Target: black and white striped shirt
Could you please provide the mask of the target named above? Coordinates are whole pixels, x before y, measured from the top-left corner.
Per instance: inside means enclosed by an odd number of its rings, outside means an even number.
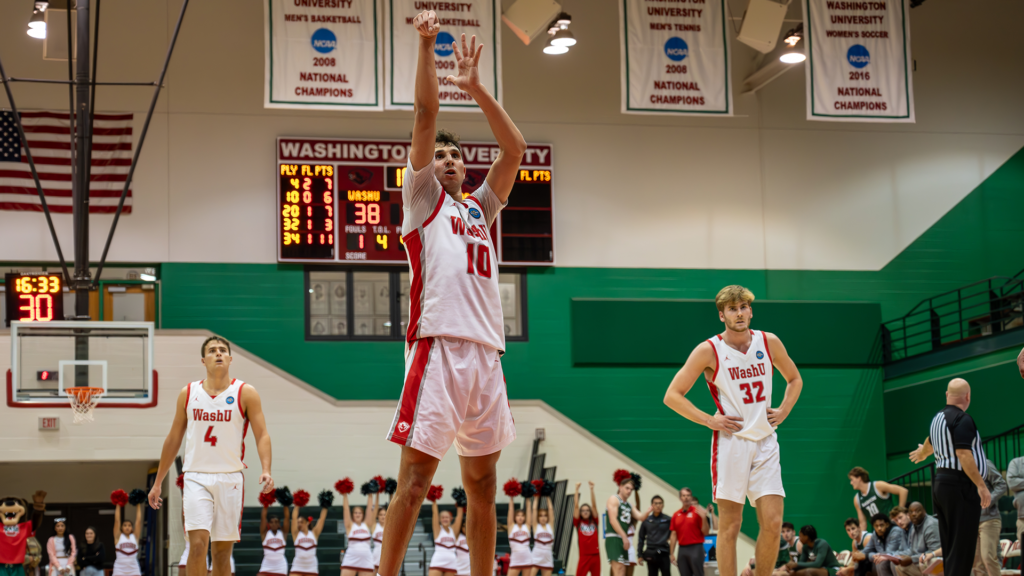
[[[940,469],[944,468],[963,472],[963,468],[955,452],[958,449],[970,449],[981,477],[985,476],[987,472],[987,460],[983,451],[981,438],[972,417],[958,407],[948,404],[944,409],[936,414],[932,421],[930,428],[930,439],[934,452],[936,468]]]

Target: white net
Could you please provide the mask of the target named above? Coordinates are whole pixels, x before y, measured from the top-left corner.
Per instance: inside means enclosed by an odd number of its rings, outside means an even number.
[[[102,388],[86,388],[79,387],[75,388],[69,388],[65,391],[69,399],[73,414],[73,424],[89,423],[94,421],[94,410],[97,404],[104,392]]]

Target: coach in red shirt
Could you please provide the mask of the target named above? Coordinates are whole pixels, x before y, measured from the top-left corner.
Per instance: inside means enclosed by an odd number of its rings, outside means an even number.
[[[696,504],[692,492],[689,488],[681,488],[680,497],[683,507],[673,515],[670,527],[672,532],[670,539],[670,555],[672,562],[676,564],[681,576],[704,576],[704,538],[709,532],[709,525],[707,521],[707,511]],[[677,558],[675,551],[677,544],[679,549]]]

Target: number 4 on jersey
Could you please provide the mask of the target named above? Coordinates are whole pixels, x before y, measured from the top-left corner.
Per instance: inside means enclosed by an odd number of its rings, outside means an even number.
[[[217,437],[212,435],[214,426],[210,424],[203,440],[209,443],[213,447],[215,447],[217,443]]]

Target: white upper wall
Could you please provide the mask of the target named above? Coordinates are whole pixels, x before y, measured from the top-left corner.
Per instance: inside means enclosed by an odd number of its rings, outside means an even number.
[[[615,0],[563,0],[579,43],[564,57],[543,56],[538,42],[526,47],[503,25],[504,105],[529,141],[553,143],[556,174],[556,260],[560,266],[816,269],[879,269],[1024,145],[1023,75],[1018,74],[1024,41],[1015,26],[1024,19],[1024,4],[1002,0],[975,0],[969,4],[933,1],[910,11],[917,121],[913,126],[806,122],[803,71],[797,66],[755,95],[735,94],[736,118],[690,118],[623,115],[619,113],[618,14]],[[263,109],[263,14],[259,1],[226,0],[191,3],[136,173],[133,213],[121,219],[110,257],[113,261],[275,262],[275,137],[288,136],[409,137],[411,112],[354,113]],[[109,0],[102,7],[99,80],[152,80],[157,76],[180,6],[180,0],[137,2]],[[42,44],[25,35],[29,9],[9,2],[0,5],[0,56],[10,77],[66,78],[66,63],[41,60]],[[42,214],[0,212],[0,260],[52,261],[56,258]],[[99,111],[135,111],[138,135],[152,94],[148,88],[98,88]],[[21,109],[68,109],[67,91],[61,86],[14,84],[16,101]],[[482,115],[444,113],[439,123],[472,140],[491,139]],[[753,69],[755,52],[733,39],[734,87]],[[91,220],[91,258],[98,259],[112,217],[99,215]],[[71,253],[71,216],[54,217],[66,255]],[[742,15],[746,0],[730,0],[732,15]],[[788,18],[800,18],[800,2],[793,2]],[[953,41],[969,29],[970,41]]]

